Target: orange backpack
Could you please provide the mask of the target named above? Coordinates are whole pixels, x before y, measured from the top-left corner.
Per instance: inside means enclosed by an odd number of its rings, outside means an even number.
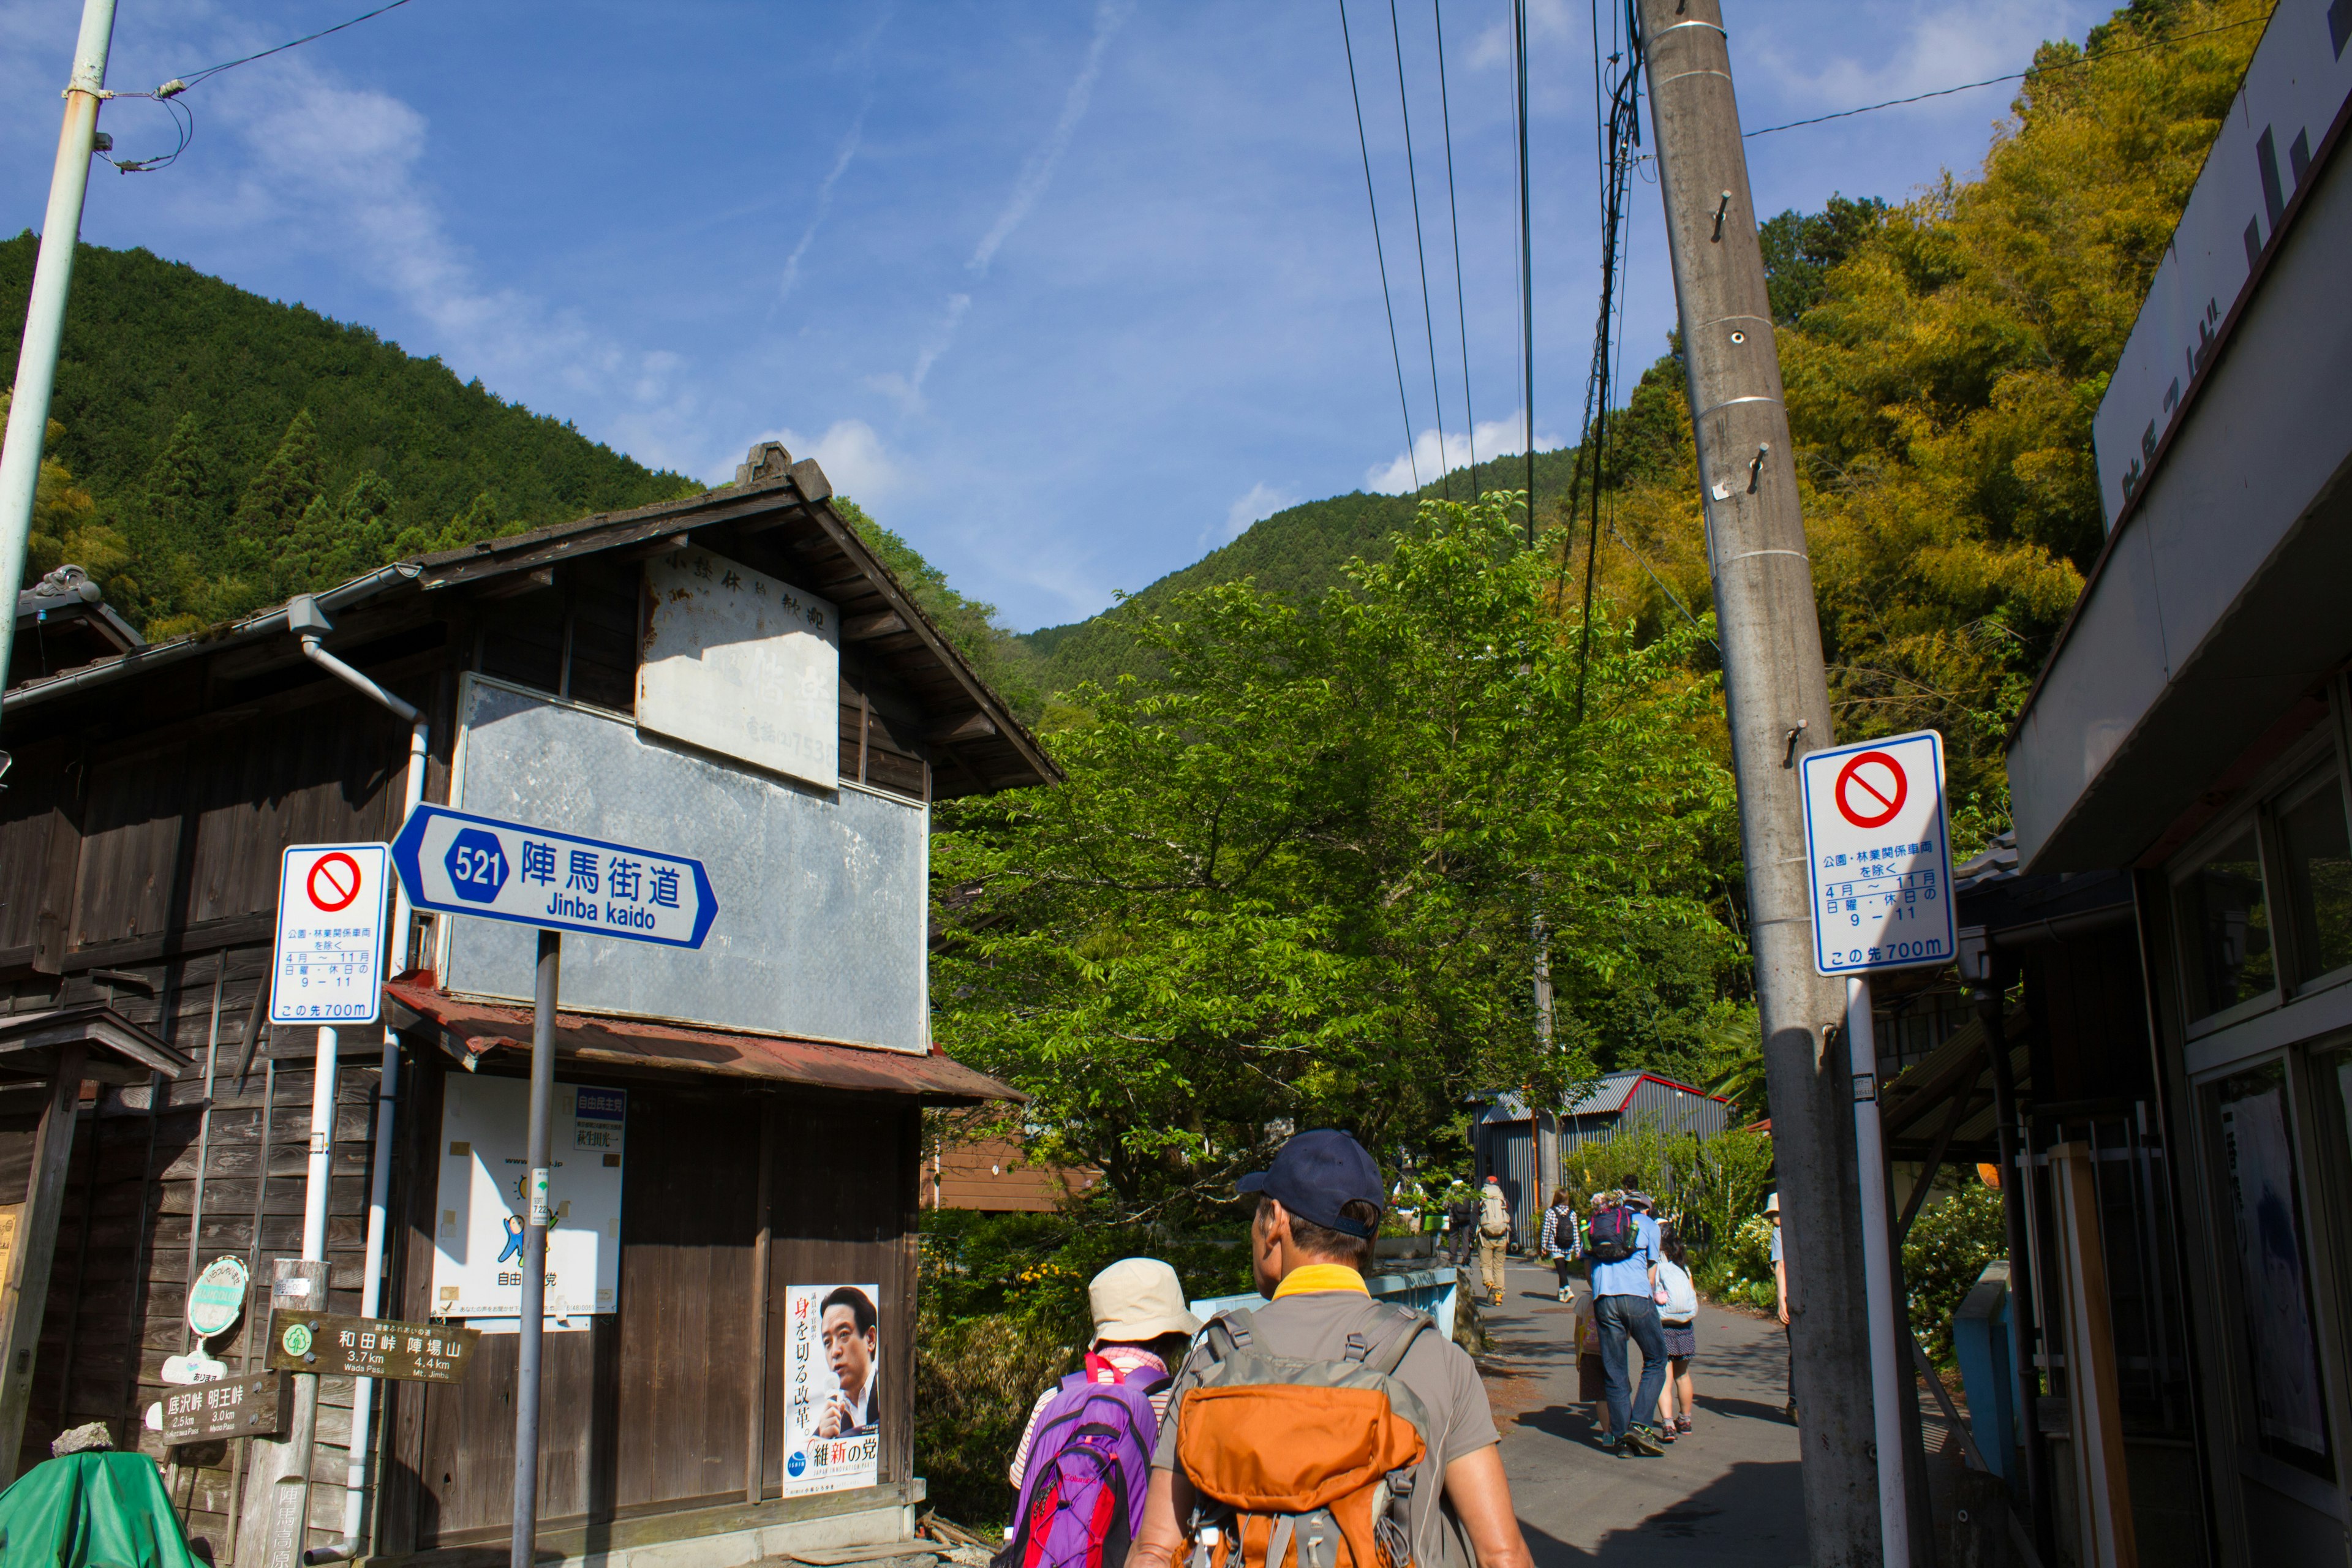
[[[1414,1568],[1409,1510],[1416,1467],[1425,1453],[1426,1415],[1420,1401],[1395,1374],[1413,1342],[1433,1324],[1423,1313],[1405,1313],[1376,1359],[1364,1335],[1350,1333],[1339,1362],[1279,1358],[1254,1350],[1251,1313],[1234,1310],[1212,1321],[1205,1341],[1215,1363],[1176,1399],[1177,1460],[1198,1497],[1186,1533],[1188,1568]]]

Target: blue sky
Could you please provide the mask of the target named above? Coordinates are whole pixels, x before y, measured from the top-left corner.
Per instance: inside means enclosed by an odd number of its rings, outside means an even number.
[[[648,462],[723,482],[751,440],[782,437],[1021,629],[1089,615],[1295,500],[1411,482],[1336,0],[865,5],[415,0],[379,19],[193,89],[196,138],[174,168],[145,175],[94,174],[84,237],[152,249],[254,290],[356,322]],[[2072,0],[1732,0],[1727,19],[1745,123],[1758,126],[2020,69],[2042,37],[2080,34],[2109,8]],[[1537,437],[1548,447],[1576,427],[1599,274],[1590,10],[1538,0],[1532,25]],[[1444,14],[1472,401],[1481,458],[1517,447],[1519,408],[1507,0],[1445,0]],[[1759,211],[1816,206],[1832,192],[1903,198],[1947,170],[1970,172],[2011,96],[1999,87],[1749,142]],[[1437,438],[1388,5],[1348,3],[1422,476],[1433,475]],[[76,0],[0,0],[0,224],[38,227],[79,5]],[[121,0],[110,85],[134,90],[346,18],[365,0]],[[1398,0],[1447,446],[1458,464],[1468,443],[1429,0]],[[1654,183],[1635,185],[1626,315],[1629,374],[1659,353],[1674,312]],[[162,110],[127,100],[103,119],[123,156],[169,147]]]

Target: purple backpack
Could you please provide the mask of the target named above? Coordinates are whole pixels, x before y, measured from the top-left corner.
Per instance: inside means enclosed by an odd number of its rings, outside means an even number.
[[[1091,1355],[1088,1370],[1071,1373],[1040,1415],[1014,1519],[1015,1531],[991,1568],[1119,1568],[1126,1556],[1147,1494],[1157,1422],[1148,1394],[1160,1381],[1103,1382]]]

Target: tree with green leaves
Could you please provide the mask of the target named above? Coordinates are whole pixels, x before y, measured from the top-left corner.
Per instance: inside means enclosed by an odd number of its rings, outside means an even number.
[[[1711,971],[1737,962],[1737,946],[1709,911],[1704,847],[1729,817],[1733,792],[1705,735],[1714,683],[1689,674],[1684,639],[1637,645],[1626,626],[1596,624],[1586,669],[1577,628],[1552,614],[1549,555],[1524,549],[1507,497],[1474,506],[1427,501],[1382,563],[1353,563],[1348,585],[1303,599],[1227,584],[1176,595],[1160,613],[1129,619],[1160,674],[1074,692],[1077,719],[1052,737],[1067,784],[945,806],[934,855],[940,941],[932,984],[941,1044],[1027,1089],[1043,1153],[1098,1164],[1129,1212],[1190,1218],[1297,1125],[1342,1124],[1383,1155],[1456,1146],[1480,1094],[1508,1087],[1554,1098],[1591,1075],[1612,999],[1645,980],[1657,932],[1683,932]],[[1532,925],[1539,913],[1550,930],[1557,1026],[1551,1049],[1538,1040],[1531,1005]]]

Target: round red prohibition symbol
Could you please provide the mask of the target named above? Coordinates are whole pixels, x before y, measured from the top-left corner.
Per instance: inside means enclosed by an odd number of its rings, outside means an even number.
[[[1857,753],[1841,770],[1836,778],[1832,795],[1840,814],[1854,826],[1867,829],[1880,827],[1895,818],[1907,796],[1907,782],[1904,769],[1896,760],[1884,752],[1873,751]],[[1868,763],[1885,771],[1884,776],[1868,775],[1862,771]]]
[[[307,895],[317,908],[327,913],[339,912],[352,904],[359,894],[362,879],[360,868],[352,857],[341,851],[334,851],[320,857],[310,868],[307,881]]]

